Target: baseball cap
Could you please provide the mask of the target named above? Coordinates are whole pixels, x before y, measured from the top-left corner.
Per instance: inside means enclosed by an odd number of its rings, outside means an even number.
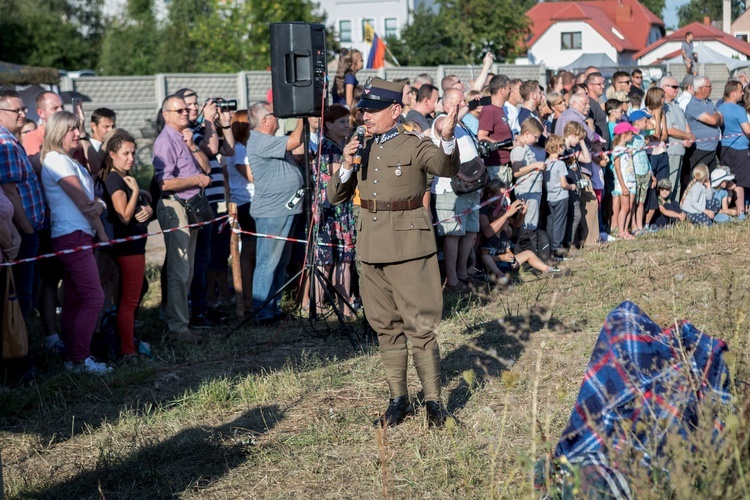
[[[639,131],[629,123],[625,122],[619,122],[614,128],[614,134],[617,135],[623,134],[628,132],[632,132],[636,133]]]
[[[630,114],[629,121],[632,123],[636,121],[645,117],[646,118],[650,119],[651,115],[645,111],[640,109],[634,111]]]

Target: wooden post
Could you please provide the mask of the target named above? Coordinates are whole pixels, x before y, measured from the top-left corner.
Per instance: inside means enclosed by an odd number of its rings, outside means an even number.
[[[230,242],[230,246],[232,263],[232,271],[233,283],[235,291],[236,301],[236,315],[240,320],[244,315],[244,305],[241,270],[240,253],[239,247],[240,237],[234,230],[238,228],[237,213],[237,203],[228,203],[228,211],[231,222],[230,226],[232,230]]]

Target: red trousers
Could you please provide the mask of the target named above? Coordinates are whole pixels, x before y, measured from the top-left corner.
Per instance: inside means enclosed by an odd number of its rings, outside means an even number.
[[[134,327],[135,313],[139,303],[142,289],[145,270],[145,254],[117,256],[115,258],[120,270],[120,286],[119,303],[117,313],[117,326],[120,339],[121,351],[123,355],[135,353],[134,336]]]

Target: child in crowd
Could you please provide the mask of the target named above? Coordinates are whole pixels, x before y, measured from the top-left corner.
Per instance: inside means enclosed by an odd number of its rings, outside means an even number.
[[[356,49],[348,49],[344,48],[340,53],[337,71],[334,80],[332,88],[332,98],[334,104],[341,104],[345,105],[351,109],[357,102],[354,98],[355,89],[359,84],[356,75],[363,67],[363,57],[361,52]]]
[[[517,253],[513,252],[510,238],[513,233],[513,223],[515,216],[524,214],[525,206],[523,200],[516,200],[506,208],[504,196],[480,209],[480,229],[481,233],[480,258],[487,272],[495,282],[504,284],[508,282],[507,274],[516,270],[523,264],[528,262],[530,266],[543,273],[559,273],[561,269],[546,265],[531,249]],[[484,191],[483,201],[498,197],[506,186],[497,178],[489,182]]]
[[[622,103],[618,100],[612,99],[608,99],[605,104],[605,111],[607,115],[608,125],[610,138],[614,136],[614,127],[622,121],[623,115]]]
[[[729,221],[733,217],[738,216],[739,212],[736,208],[729,208],[729,203],[731,199],[728,189],[729,184],[736,178],[729,170],[726,166],[718,166],[710,175],[713,192],[713,199],[718,201],[718,206],[719,212],[715,214],[714,221],[718,223]]]
[[[580,191],[578,187],[583,176],[581,169],[581,164],[591,163],[591,156],[585,141],[586,131],[579,122],[569,121],[563,129],[565,144],[564,158],[568,171],[568,181],[577,189],[570,191],[568,199],[568,211],[566,233],[564,244],[568,249],[576,244],[578,230],[582,216],[580,200]]]
[[[565,140],[557,135],[551,135],[547,140],[545,147],[548,156],[544,173],[544,180],[547,193],[547,203],[550,211],[547,221],[547,230],[551,240],[553,256],[558,257],[564,257],[566,253],[563,244],[565,237],[567,224],[569,191],[575,190],[575,184],[570,184],[567,179],[568,172],[565,163],[559,159],[565,148]]]
[[[634,197],[631,198],[635,205],[631,210],[633,219],[632,222],[633,233],[637,236],[643,233],[644,213],[644,207],[646,202],[650,187],[656,185],[656,179],[652,172],[647,152],[643,149],[646,145],[646,138],[641,132],[646,130],[648,120],[651,119],[651,115],[642,110],[636,110],[631,113],[630,122],[634,128],[631,140],[627,142],[627,147],[631,149],[633,160],[633,168],[635,173],[636,183]],[[646,225],[650,224],[650,220],[646,220]]]
[[[516,138],[520,145],[513,148],[510,155],[513,174],[516,184],[515,193],[517,198],[524,201],[526,208],[522,229],[536,230],[538,226],[540,213],[540,207],[543,185],[543,177],[542,172],[545,168],[545,151],[535,145],[544,132],[542,124],[536,119],[532,117],[525,120],[521,125],[520,133]]]
[[[668,178],[664,178],[657,181],[658,199],[658,210],[652,223],[652,227],[655,229],[663,228],[672,225],[678,221],[683,221],[687,218],[677,202],[671,200],[671,196],[672,186],[671,182]]]
[[[631,215],[631,208],[636,186],[636,179],[631,152],[627,149],[627,144],[632,138],[634,129],[627,121],[617,125],[614,130],[612,161],[611,166],[614,173],[614,183],[612,193],[612,209],[611,232],[615,233],[619,230],[618,236],[626,240],[634,238],[628,231]]]
[[[711,225],[720,206],[718,200],[714,199],[711,184],[708,167],[703,164],[699,164],[692,170],[692,180],[686,189],[681,202],[681,208],[686,214],[688,220],[694,224],[701,225]]]

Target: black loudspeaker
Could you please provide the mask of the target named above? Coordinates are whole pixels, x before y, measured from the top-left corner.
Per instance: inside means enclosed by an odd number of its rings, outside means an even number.
[[[320,116],[323,106],[327,70],[326,57],[326,33],[324,24],[294,23],[275,23],[270,25],[271,43],[271,59],[273,102],[274,113],[278,118]]]

